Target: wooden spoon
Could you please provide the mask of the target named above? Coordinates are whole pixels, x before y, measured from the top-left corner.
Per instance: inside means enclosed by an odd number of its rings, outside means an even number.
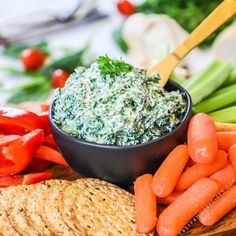
[[[163,86],[166,84],[172,72],[180,61],[195,47],[198,45],[229,19],[236,14],[236,0],[224,0],[201,24],[197,27],[181,45],[168,56],[165,58],[158,64],[148,69],[147,72],[148,75],[159,73],[161,78],[159,83]]]

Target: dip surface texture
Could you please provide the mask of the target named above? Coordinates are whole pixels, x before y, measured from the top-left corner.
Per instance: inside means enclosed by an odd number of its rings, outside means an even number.
[[[56,89],[54,97],[55,101],[54,108],[53,120],[62,130],[70,135],[82,140],[95,143],[125,146],[145,143],[167,134],[175,129],[180,123],[186,108],[186,103],[180,92],[168,92],[158,84],[159,79],[158,75],[148,77],[145,70],[135,68],[118,60],[115,61],[127,65],[125,70],[116,71],[110,75],[106,70],[106,65],[101,68],[101,64],[98,60],[88,68],[81,67],[77,68],[67,81],[65,87],[61,89]]]

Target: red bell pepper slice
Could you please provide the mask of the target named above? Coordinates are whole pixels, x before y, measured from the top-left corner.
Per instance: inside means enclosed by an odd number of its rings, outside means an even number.
[[[48,161],[42,159],[36,158],[34,157],[29,164],[24,170],[23,172],[26,173],[35,173],[44,171],[52,166],[52,163]]]
[[[68,166],[68,164],[64,159],[62,155],[62,154],[55,150],[49,147],[45,146],[40,146],[38,150],[36,152],[34,156],[41,159],[50,161],[51,162],[61,165]]]
[[[37,114],[41,120],[42,123],[45,131],[46,136],[47,135],[51,134],[51,129],[49,121],[49,117],[48,112],[42,112]]]
[[[1,137],[0,138],[0,147],[6,146],[15,141],[21,138],[21,136],[17,135],[5,135]]]
[[[52,134],[49,135],[44,138],[43,145],[50,147],[56,150],[58,150],[58,148],[55,140]]]
[[[11,107],[0,107],[0,124],[7,125],[12,125],[14,126],[23,128],[29,131],[35,130],[36,129],[43,128],[43,125],[41,119],[35,113]]]
[[[22,175],[4,176],[0,176],[0,187],[6,187],[20,185],[24,184],[28,185],[40,182],[41,181],[49,179],[52,175],[52,173],[47,172],[43,172],[41,173],[37,173]]]
[[[30,185],[31,184],[37,183],[41,181],[49,179],[51,177],[52,177],[53,174],[49,172],[44,172],[40,173],[35,173],[24,175],[23,181],[22,184]]]
[[[23,176],[19,175],[14,175],[12,176],[0,176],[0,187],[3,187],[14,186],[22,184],[23,180]]]
[[[0,163],[0,176],[3,175],[13,175],[18,173],[25,169],[32,159],[34,154],[39,147],[42,143],[44,138],[44,134],[43,130],[39,129],[37,129],[23,136],[19,139],[15,141],[7,146],[2,147],[0,154],[1,154]]]

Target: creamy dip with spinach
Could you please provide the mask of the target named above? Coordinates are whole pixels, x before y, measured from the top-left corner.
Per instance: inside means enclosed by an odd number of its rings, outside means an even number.
[[[127,64],[120,60],[113,60],[106,56],[97,58],[99,59],[88,68],[78,67],[67,81],[64,88],[56,90],[54,98],[55,99],[53,119],[56,124],[66,133],[79,139],[100,144],[105,144],[126,146],[144,143],[160,137],[174,130],[180,124],[186,107],[186,103],[180,92],[176,91],[169,92],[162,88],[158,83],[159,79],[159,75],[147,76],[145,70],[139,69]]]

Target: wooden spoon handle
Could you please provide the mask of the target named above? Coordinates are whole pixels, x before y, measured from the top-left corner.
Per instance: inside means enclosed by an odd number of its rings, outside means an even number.
[[[224,0],[202,23],[198,26],[180,46],[161,62],[159,64],[152,67],[148,69],[147,74],[153,74],[159,72],[161,77],[160,84],[164,86],[168,80],[169,76],[176,66],[192,49],[198,45],[229,19],[236,14],[236,0]]]

